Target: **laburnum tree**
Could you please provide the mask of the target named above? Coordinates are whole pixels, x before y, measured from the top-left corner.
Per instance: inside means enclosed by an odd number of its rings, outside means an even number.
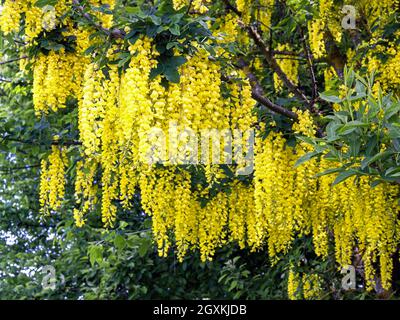
[[[306,273],[303,266],[307,259],[291,259],[287,271],[287,297],[313,299],[329,296],[329,287],[318,270],[329,260],[337,271],[352,264],[363,281],[359,288],[389,297],[397,287],[399,236],[399,126],[400,104],[397,99],[400,69],[398,17],[399,3],[394,0],[371,1],[309,0],[137,0],[4,0],[0,18],[5,64],[20,61],[20,72],[26,81],[35,123],[44,132],[28,141],[48,148],[40,157],[39,216],[61,215],[81,229],[96,220],[111,232],[126,213],[151,217],[152,236],[161,257],[167,257],[173,249],[179,261],[196,254],[204,262],[216,259],[220,248],[236,245],[252,252],[266,251],[272,265],[278,264],[300,246],[299,240],[310,239],[315,257],[313,269]],[[246,147],[234,151],[234,161],[215,164],[207,152],[197,155],[201,161],[182,164],[173,154],[186,155],[189,136],[182,134],[189,127],[197,138],[206,130],[227,130],[244,133],[238,138]],[[147,135],[154,128],[161,129],[168,141],[166,153],[154,148],[154,141]],[[254,152],[254,172],[240,175],[247,162]],[[13,128],[5,128],[1,139],[10,142],[15,140]],[[254,151],[249,145],[252,129],[255,133]],[[158,161],[146,162],[150,151]],[[64,128],[57,122],[62,117]]]

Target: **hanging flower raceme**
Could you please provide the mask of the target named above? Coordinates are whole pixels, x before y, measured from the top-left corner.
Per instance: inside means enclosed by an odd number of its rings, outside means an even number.
[[[37,115],[46,114],[50,111],[56,111],[60,108],[64,108],[69,98],[81,96],[81,85],[83,76],[83,72],[86,60],[81,58],[81,56],[74,53],[67,53],[62,49],[57,52],[51,51],[46,55],[41,53],[35,60],[33,70],[33,101],[35,109]]]
[[[175,10],[178,10],[185,6],[192,6],[194,11],[197,13],[203,14],[207,12],[208,11],[207,4],[211,3],[211,0],[195,0],[191,1],[187,0],[173,0],[173,5]]]
[[[26,1],[12,0],[6,0],[3,6],[0,17],[0,28],[2,32],[6,35],[19,30],[20,26],[20,21],[22,17],[22,14],[25,10],[27,4]]]
[[[287,76],[289,80],[293,82],[296,86],[298,83],[298,72],[299,64],[295,57],[283,55],[278,59],[278,64],[282,70]],[[274,72],[274,84],[275,90],[280,91],[284,88],[283,82],[278,75]],[[291,51],[289,45],[279,44],[277,47],[277,52]]]
[[[310,300],[319,300],[323,298],[323,289],[322,287],[323,281],[320,275],[313,273],[308,274],[306,273],[301,274],[295,271],[294,271],[292,267],[289,271],[287,291],[289,300],[297,300],[301,299]]]
[[[6,34],[19,31],[21,21],[24,17],[24,26],[23,30],[26,41],[30,42],[34,40],[43,32],[49,32],[55,29],[59,25],[64,25],[65,23],[63,16],[71,5],[72,1],[70,0],[59,0],[53,7],[52,5],[38,6],[36,0],[6,0],[3,6],[0,18],[0,29]]]
[[[65,187],[65,169],[67,165],[66,149],[61,147],[54,145],[52,147],[52,151],[47,160],[42,160],[41,169],[40,192],[40,203],[42,207],[42,212],[47,214],[50,210],[54,211],[58,210],[61,206],[64,197]]]

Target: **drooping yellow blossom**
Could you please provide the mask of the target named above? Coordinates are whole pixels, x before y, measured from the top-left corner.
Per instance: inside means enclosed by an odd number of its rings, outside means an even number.
[[[325,24],[323,20],[319,18],[318,19],[314,19],[309,21],[308,24],[309,35],[310,41],[310,46],[313,54],[315,58],[322,58],[326,53],[324,36],[324,32]]]
[[[33,101],[35,109],[37,115],[46,114],[51,110],[56,111],[60,108],[64,108],[69,97],[79,97],[81,94],[81,85],[85,63],[86,61],[79,56],[73,53],[65,53],[63,49],[58,52],[50,51],[49,55],[41,54],[35,59],[33,74],[34,78],[33,83]]]
[[[291,300],[296,300],[300,298],[301,282],[301,278],[299,274],[290,269],[289,271],[288,280],[288,288],[287,286],[288,298]]]
[[[41,203],[43,213],[48,213],[48,210],[56,210],[60,208],[64,197],[65,187],[65,170],[67,163],[66,150],[55,145],[52,146],[52,151],[47,160],[42,160],[41,169],[40,198],[40,205]]]
[[[77,208],[74,208],[73,214],[75,222],[78,227],[82,227],[85,223],[86,219],[84,217],[87,213],[94,209],[94,207],[97,203],[97,192],[98,190],[96,185],[94,182],[96,173],[98,166],[97,162],[94,160],[90,160],[85,166],[80,160],[77,164],[75,184],[75,197]],[[86,167],[89,170],[85,171]]]
[[[259,7],[256,14],[257,16],[257,20],[260,21],[261,25],[261,29],[266,32],[270,29],[271,25],[271,21],[275,0],[260,0],[259,3]]]
[[[0,28],[2,32],[7,35],[9,33],[18,31],[20,26],[20,21],[22,17],[22,14],[26,6],[26,1],[14,0],[6,0],[3,6],[0,17]]]
[[[43,32],[49,32],[56,28],[58,25],[62,25],[66,22],[61,19],[71,5],[71,0],[61,0],[56,2],[55,6],[47,5],[41,7],[37,6],[37,0],[6,0],[3,6],[3,9],[0,18],[0,29],[6,34],[18,31],[22,17],[24,17],[24,30],[26,41],[33,41]]]
[[[289,80],[291,80],[296,86],[298,83],[298,71],[299,65],[298,61],[294,58],[289,56],[283,55],[276,60],[278,60],[278,64],[282,70],[287,76]],[[282,81],[279,76],[275,73],[274,74],[274,86],[277,91],[281,91],[282,90],[284,86]],[[276,49],[278,52],[281,51],[290,51],[290,46],[286,44],[279,44]]]
[[[196,13],[204,14],[208,11],[207,4],[211,2],[211,0],[195,0],[191,1],[187,0],[173,0],[173,5],[175,10],[180,10],[182,7],[191,5],[193,9]]]
[[[313,273],[314,274],[303,274],[302,279],[303,291],[302,289],[304,299],[307,300],[319,300],[321,299],[323,294],[322,281],[321,277],[317,274]]]

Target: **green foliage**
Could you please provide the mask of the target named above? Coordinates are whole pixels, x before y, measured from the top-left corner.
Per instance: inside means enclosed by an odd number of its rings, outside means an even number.
[[[340,96],[338,92],[325,92],[319,96],[326,101],[337,104],[338,108],[333,114],[325,116],[322,120],[326,123],[325,137],[313,139],[304,137],[298,137],[302,140],[313,145],[314,151],[307,154],[297,161],[297,165],[317,156],[322,156],[336,164],[343,164],[338,168],[328,169],[324,174],[339,173],[334,183],[339,183],[352,176],[356,175],[360,176],[365,175],[372,176],[377,184],[381,181],[398,182],[400,175],[400,124],[400,101],[391,94],[383,95],[380,88],[377,93],[373,91],[374,79],[373,75],[366,79],[360,76],[353,71],[346,69],[344,79],[345,96]]]

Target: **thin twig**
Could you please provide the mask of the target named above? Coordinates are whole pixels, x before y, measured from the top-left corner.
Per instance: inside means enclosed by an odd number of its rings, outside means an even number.
[[[239,21],[239,25],[248,32],[249,36],[252,38],[263,54],[268,64],[278,76],[288,89],[298,98],[303,101],[307,104],[311,104],[309,100],[305,95],[287,76],[283,71],[277,62],[273,54],[269,49],[262,38],[257,29],[253,26],[249,26],[245,25],[242,21]]]
[[[17,142],[22,144],[37,145],[48,145],[44,143],[41,143],[29,140],[25,140],[8,137],[4,137],[1,142],[2,143],[7,142],[5,141]],[[52,145],[71,146],[76,145],[80,145],[83,144],[79,141],[75,140],[64,141],[56,140],[58,141],[52,141],[51,144]]]
[[[304,54],[302,53],[298,53],[291,51],[284,51],[272,50],[272,53],[276,55],[283,55],[292,56],[303,57],[304,59]]]
[[[11,59],[6,61],[0,62],[0,65],[3,65],[14,62],[24,59],[25,59],[29,58],[26,56],[22,56],[22,57]]]
[[[223,0],[224,4],[225,2],[226,9],[227,9],[233,12],[240,17],[241,17],[242,13],[233,5],[231,4],[229,0]]]
[[[120,38],[124,38],[125,34],[126,33],[122,30],[118,29],[108,29],[99,24],[94,21],[90,15],[86,12],[84,7],[80,2],[79,0],[72,0],[72,4],[73,4],[76,10],[80,12],[83,18],[84,18],[92,25],[98,30],[103,32],[109,36],[116,39]]]
[[[307,40],[303,31],[300,27],[300,32],[302,39],[304,51],[306,54],[306,58],[311,78],[312,84],[312,99],[310,103],[310,108],[313,113],[316,113],[317,110],[315,109],[314,105],[318,97],[318,86],[315,74],[311,51],[307,42]]]
[[[29,165],[17,167],[0,167],[0,172],[7,172],[21,170],[35,168],[40,167],[40,164],[35,164],[33,165]]]

